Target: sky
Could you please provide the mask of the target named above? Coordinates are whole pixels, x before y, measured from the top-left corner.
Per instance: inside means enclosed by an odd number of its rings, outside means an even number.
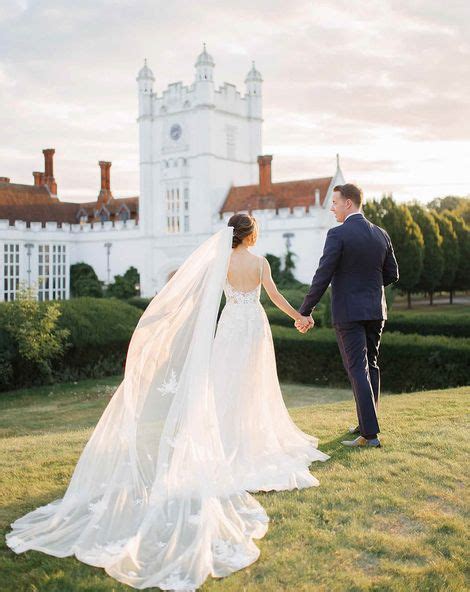
[[[115,197],[139,195],[136,75],[146,57],[156,79],[154,89],[160,94],[170,82],[193,83],[195,61],[204,41],[215,62],[215,87],[229,81],[244,92],[244,80],[253,59],[263,78],[263,153],[273,155],[273,181],[329,176],[334,174],[338,152],[346,180],[360,185],[368,199],[391,191],[397,200],[429,200],[440,195],[470,195],[470,0],[294,0],[224,0],[192,2],[176,0],[0,0],[0,175],[19,183],[33,183],[32,170],[43,170],[42,148],[56,148],[54,171],[61,199],[72,201],[95,199],[100,183],[98,160],[112,160],[111,185]]]

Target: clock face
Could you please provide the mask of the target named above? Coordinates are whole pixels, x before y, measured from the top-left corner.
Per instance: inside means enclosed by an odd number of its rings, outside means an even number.
[[[182,129],[180,125],[178,124],[173,124],[171,127],[170,131],[170,135],[172,139],[176,141],[177,140],[180,138],[182,133]]]

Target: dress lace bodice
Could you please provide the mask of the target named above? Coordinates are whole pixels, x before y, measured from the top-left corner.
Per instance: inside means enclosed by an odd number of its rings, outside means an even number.
[[[240,291],[235,289],[226,279],[224,287],[224,291],[226,298],[227,304],[254,304],[259,302],[261,289],[261,282],[254,290],[248,291]]]
[[[259,283],[257,287],[250,291],[242,291],[238,290],[229,282],[228,277],[225,279],[224,290],[227,304],[255,304],[260,302],[260,298],[262,281],[262,271],[263,259],[260,257],[259,270]]]

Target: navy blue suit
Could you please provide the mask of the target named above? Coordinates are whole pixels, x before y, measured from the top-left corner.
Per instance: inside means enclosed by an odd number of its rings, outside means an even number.
[[[390,238],[385,230],[373,224],[360,213],[349,216],[342,225],[329,230],[320,262],[308,292],[299,311],[304,316],[310,315],[331,282],[332,290],[332,319],[344,365],[353,388],[361,436],[372,438],[380,431],[377,416],[377,410],[380,392],[380,374],[377,362],[381,335],[387,314],[384,287],[398,280],[398,267]]]

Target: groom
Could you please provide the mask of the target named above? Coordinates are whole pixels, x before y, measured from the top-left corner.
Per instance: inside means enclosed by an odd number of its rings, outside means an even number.
[[[362,191],[352,183],[334,187],[331,210],[335,215],[337,222],[344,223],[329,230],[320,262],[308,292],[299,311],[302,317],[295,325],[299,331],[305,332],[313,327],[312,311],[331,282],[332,290],[332,320],[343,362],[353,389],[359,425],[348,430],[353,434],[360,434],[355,440],[341,442],[346,446],[359,447],[380,447],[380,441],[377,436],[380,431],[377,416],[380,388],[380,375],[377,361],[382,331],[387,314],[384,287],[398,280],[399,274],[391,240],[385,230],[369,222],[362,213]]]

